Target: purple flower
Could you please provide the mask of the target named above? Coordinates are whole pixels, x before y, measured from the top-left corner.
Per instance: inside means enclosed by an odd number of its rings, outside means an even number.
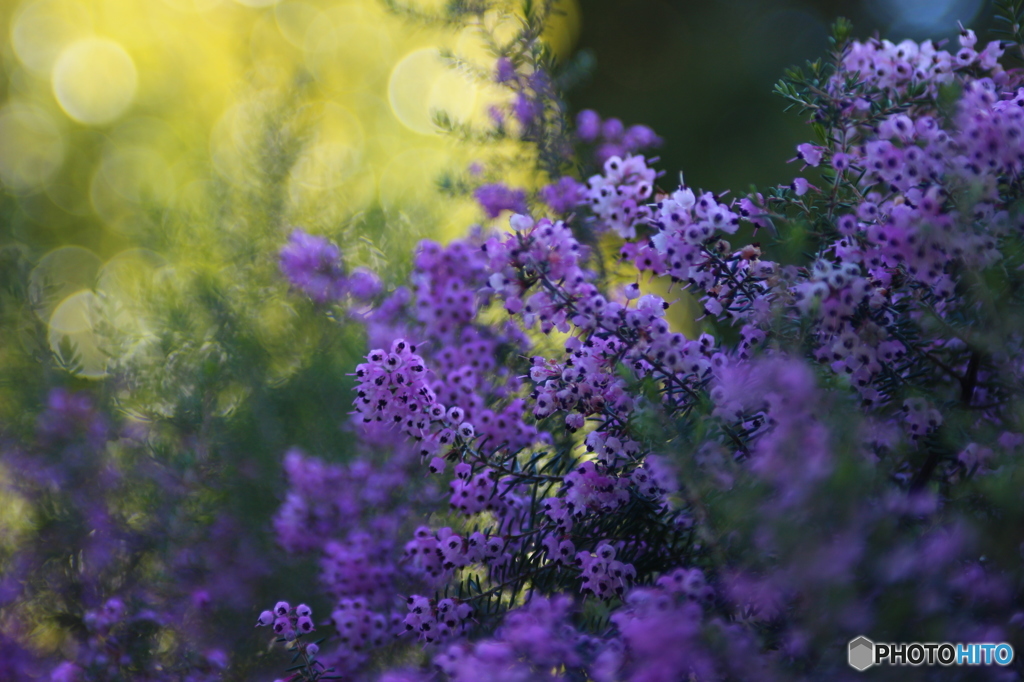
[[[818,166],[821,160],[823,151],[821,147],[807,143],[804,143],[797,146],[797,157],[808,165],[814,167]]]
[[[659,147],[663,141],[650,127],[643,125],[635,125],[627,129],[622,138],[622,144],[631,152],[654,147]]]
[[[526,216],[528,194],[500,183],[481,185],[474,196],[491,218],[512,210],[511,231],[419,246],[408,283],[367,314],[371,353],[356,369],[356,411],[363,445],[390,451],[392,459],[379,470],[366,458],[335,466],[292,453],[284,460],[291,487],[274,523],[286,551],[319,550],[322,587],[339,606],[330,619],[344,639],[337,665],[352,670],[396,627],[410,640],[446,645],[433,662],[450,680],[535,679],[564,667],[585,666],[592,679],[669,680],[687,678],[785,679],[787,658],[812,657],[839,631],[864,630],[876,615],[875,597],[898,581],[922,612],[972,602],[993,607],[1013,600],[998,564],[963,564],[972,525],[958,531],[953,506],[913,511],[936,520],[901,528],[870,484],[915,489],[917,478],[942,477],[951,484],[975,468],[994,477],[1021,440],[1014,422],[1000,422],[998,372],[1017,379],[1024,364],[993,353],[980,360],[966,342],[920,328],[907,338],[898,322],[960,314],[961,274],[996,264],[1006,241],[1017,238],[1006,181],[1024,170],[1024,88],[977,73],[985,67],[969,35],[970,70],[930,43],[855,42],[840,56],[839,75],[822,84],[847,120],[844,137],[796,147],[803,164],[837,169],[822,174],[824,191],[797,177],[786,190],[737,198],[688,188],[654,190],[659,173],[632,150],[661,143],[652,130],[581,111],[576,135],[605,161],[587,183],[557,177],[538,194],[556,213],[570,213],[585,201],[578,223]],[[736,500],[749,528],[731,535],[739,560],[732,566],[688,567],[693,558],[637,528],[635,536],[601,520],[657,508],[672,514],[665,533],[703,523],[684,511],[679,474],[629,426],[654,405],[670,430],[675,420],[704,420],[690,472]],[[558,590],[623,602],[609,606],[612,629],[585,639],[567,621],[577,595],[538,599],[510,612],[490,639],[461,639],[477,605],[438,593],[446,583],[466,579],[467,568],[494,587],[534,570]],[[759,243],[734,245],[742,220],[764,228],[796,211],[823,218],[825,200],[830,204],[817,251],[801,263],[783,266],[764,258]],[[433,501],[446,489],[452,512],[480,516],[453,528],[423,526],[402,540],[407,515],[390,509],[412,482],[387,476],[403,451],[429,468]],[[704,311],[735,326],[726,339],[687,337],[671,326],[672,296],[642,292],[641,275],[664,276],[695,293]],[[931,470],[921,470],[929,435],[950,419],[949,400],[985,409],[985,429]],[[552,85],[501,60],[494,79],[513,82],[516,104],[504,110],[530,128],[546,113]],[[567,457],[580,457],[537,477],[518,468],[518,452],[562,447],[539,427],[579,433]],[[631,268],[623,294],[603,277],[598,259],[581,236],[613,231],[621,240],[616,267]],[[964,95],[951,120],[928,103],[942,83],[962,83]],[[921,100],[896,113],[877,114],[880,96],[897,101],[920,85]],[[357,299],[376,295],[380,282],[361,272],[345,285]],[[782,646],[763,653],[758,624],[771,620]],[[385,612],[406,582],[418,593],[408,598],[407,613]],[[283,632],[313,629],[299,609],[280,623]],[[961,610],[950,620],[981,632],[975,614]],[[802,317],[799,338],[776,322],[783,316]],[[861,429],[852,408],[857,397],[872,421]],[[812,607],[839,585],[824,611]],[[533,342],[558,329],[560,341]],[[1018,337],[1005,355],[1020,357]],[[823,519],[821,534],[807,519]]]
[[[40,666],[38,659],[13,636],[5,633],[0,633],[0,650],[4,651],[0,659],[0,679],[10,680],[33,679],[39,679]],[[52,674],[64,670],[68,671],[65,677],[57,677],[53,679],[75,681],[78,668],[70,663],[63,663],[57,665]]]
[[[579,205],[584,198],[585,186],[570,177],[566,176],[561,178],[555,183],[547,185],[540,190],[540,197],[555,212],[561,214],[569,213]]]
[[[841,152],[836,152],[832,158],[832,166],[836,171],[841,173],[849,167],[850,163],[850,156]]]
[[[637,589],[628,595],[625,606],[612,614],[611,619],[618,629],[632,659],[629,679],[639,682],[653,682],[659,680],[686,679],[692,674],[697,679],[716,679],[715,667],[707,647],[700,640],[700,631],[703,613],[699,605],[689,601],[679,603],[671,596],[657,589]]]
[[[804,178],[799,177],[794,179],[790,186],[790,187],[797,196],[802,196],[807,193],[807,191],[814,187]]]
[[[513,112],[516,118],[525,128],[529,128],[542,113],[542,106],[541,102],[522,92],[517,95],[513,108]]]
[[[601,127],[601,136],[608,142],[620,142],[624,134],[625,130],[624,126],[621,120],[617,118],[605,119]]]
[[[474,191],[474,196],[490,218],[497,218],[502,211],[509,210],[515,213],[526,213],[528,210],[525,191],[521,190],[514,190],[501,183],[482,185]]]
[[[339,298],[345,293],[346,283],[342,270],[341,255],[338,247],[322,237],[313,236],[297,228],[289,235],[289,243],[281,249],[279,260],[281,272],[295,288],[301,290],[317,303],[322,304]]]
[[[603,165],[610,159],[614,157],[624,157],[628,155],[628,151],[624,145],[617,143],[609,143],[600,144],[595,153],[594,158],[597,163]]]
[[[71,662],[65,661],[57,666],[51,673],[50,678],[51,682],[75,682],[80,679],[81,670],[78,666]]]
[[[495,81],[498,83],[505,83],[514,79],[516,74],[514,66],[509,58],[503,57],[498,59],[496,66],[495,77]]]
[[[596,140],[601,130],[601,120],[599,115],[595,111],[587,109],[578,113],[576,120],[577,134],[580,139],[585,142],[591,142]]]
[[[90,445],[97,447],[103,442],[107,434],[106,423],[95,407],[89,394],[70,391],[61,387],[51,391],[48,397],[46,410],[39,416],[38,429],[40,437],[44,442],[65,441],[80,437],[84,438]]]
[[[360,267],[353,270],[347,281],[347,287],[351,295],[356,299],[360,301],[368,301],[372,299],[380,293],[382,286],[379,277],[373,272],[365,268]]]

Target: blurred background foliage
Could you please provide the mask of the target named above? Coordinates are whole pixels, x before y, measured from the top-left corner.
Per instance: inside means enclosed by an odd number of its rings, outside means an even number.
[[[454,27],[442,21],[421,19],[446,9],[441,2],[415,0],[396,13],[377,0],[343,2],[175,0],[135,3],[101,0],[35,0],[1,5],[4,34],[0,119],[0,180],[2,184],[0,244],[21,250],[6,259],[31,266],[27,293],[35,318],[14,323],[30,355],[52,351],[80,377],[99,378],[108,374],[110,356],[119,361],[155,350],[160,357],[181,345],[166,335],[173,327],[182,338],[202,344],[211,328],[199,312],[216,300],[269,356],[270,379],[282,379],[308,356],[291,327],[300,322],[276,272],[276,251],[294,224],[342,243],[348,266],[367,265],[384,272],[401,267],[417,237],[453,237],[484,216],[469,197],[438,194],[438,177],[466,175],[471,164],[527,156],[531,150],[512,139],[482,148],[439,134],[433,120],[437,110],[474,126],[487,125],[489,108],[508,103],[509,93],[488,82],[493,63],[478,26]],[[578,36],[580,15],[574,0],[564,0],[565,10],[551,21],[546,40],[557,55],[568,56]],[[489,34],[511,36],[520,23],[514,11],[490,13],[483,19]],[[461,56],[482,69],[475,78],[443,64],[441,53]],[[541,179],[533,176],[531,163],[507,181],[533,189]],[[16,421],[19,406],[0,397],[0,415]],[[47,327],[41,347],[29,337],[36,321]],[[10,348],[5,362],[18,364]],[[148,409],[166,410],[151,400]]]
[[[345,459],[354,447],[343,429],[351,409],[351,372],[366,344],[357,325],[340,325],[308,300],[290,293],[277,270],[277,252],[294,225],[338,242],[348,266],[369,266],[393,283],[405,272],[416,239],[458,236],[486,216],[469,197],[438,192],[439,177],[473,177],[474,164],[511,169],[501,180],[532,191],[547,181],[516,136],[484,146],[437,133],[432,113],[441,109],[474,126],[488,126],[490,106],[508,104],[510,93],[486,80],[494,65],[476,27],[459,28],[415,16],[445,9],[442,0],[413,0],[396,13],[377,0],[5,0],[0,8],[0,444],[30,440],[50,388],[90,389],[104,408],[146,431],[135,443],[111,446],[104,456],[127,477],[108,510],[146,541],[145,579],[186,575],[188,588],[231,597],[203,625],[225,634],[225,648],[253,646],[248,622],[238,625],[236,611],[261,608],[312,580],[312,566],[275,573],[265,568],[274,549],[268,526],[282,489],[281,454],[294,444],[328,459]],[[715,191],[789,182],[795,170],[785,164],[808,131],[771,91],[785,67],[824,54],[828,25],[840,14],[851,18],[860,37],[878,30],[893,38],[955,35],[955,21],[985,16],[983,0],[716,0],[562,0],[545,37],[553,52],[580,77],[567,95],[573,113],[583,108],[653,127],[665,140],[660,168],[685,170],[687,184]],[[0,567],[19,580],[12,557],[24,539],[61,516],[60,507],[30,509],[25,496],[0,491]],[[61,628],[44,617],[61,585],[49,584],[23,612],[41,623],[32,637],[45,650],[61,646]],[[248,570],[231,573],[197,548],[185,571],[153,545],[214,547]],[[483,69],[484,78],[471,78],[441,63],[442,50],[468,57]],[[498,36],[515,31],[517,16],[492,14],[485,28]],[[173,507],[175,522],[160,530],[150,524]],[[160,468],[160,476],[138,475],[141,461]]]
[[[672,172],[684,170],[687,184],[717,192],[790,182],[795,171],[785,163],[795,155],[794,146],[808,139],[808,131],[798,116],[785,112],[783,103],[771,90],[786,68],[825,56],[830,26],[840,15],[853,21],[855,37],[862,39],[878,34],[892,40],[956,39],[957,20],[986,37],[991,16],[988,0],[710,0],[702,3],[689,0],[583,0],[583,28],[578,48],[591,54],[595,65],[592,78],[569,95],[574,109],[591,108],[629,123],[644,122],[664,137],[660,167]]]
[[[414,20],[446,8],[443,0],[414,0],[395,13],[378,0],[164,0],[132,4],[116,0],[29,0],[0,6],[4,35],[0,119],[0,180],[3,184],[1,242],[26,248],[33,268],[29,293],[53,351],[68,340],[79,349],[80,376],[101,377],[109,351],[94,333],[104,315],[135,350],[148,331],[140,296],[156,274],[163,290],[201,272],[240,281],[245,267],[266,284],[275,247],[292,224],[339,240],[349,263],[387,270],[417,237],[459,235],[484,216],[470,198],[438,194],[438,177],[466,175],[474,164],[530,153],[512,140],[482,148],[437,133],[432,114],[437,110],[485,127],[490,106],[509,103],[509,91],[443,65],[439,50],[467,57],[488,74],[493,62],[475,26],[454,29],[443,22]],[[851,16],[861,36],[880,30],[892,38],[955,35],[955,21],[983,16],[983,0],[816,0],[782,2],[647,0],[563,0],[546,35],[562,62],[573,56],[582,77],[568,95],[574,110],[589,107],[629,123],[646,122],[665,138],[661,168],[685,170],[687,183],[715,191],[786,182],[792,176],[785,163],[806,135],[798,118],[785,112],[770,90],[784,68],[824,53],[828,25],[837,15]],[[286,326],[292,304],[260,290],[250,313],[267,343]],[[524,164],[504,164],[518,171],[503,181],[532,190],[545,180]],[[516,17],[493,14],[487,29],[499,36],[515,30]]]

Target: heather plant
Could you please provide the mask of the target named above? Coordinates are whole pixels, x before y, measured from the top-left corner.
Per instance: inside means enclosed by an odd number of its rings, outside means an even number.
[[[525,191],[492,183],[474,193],[491,218],[511,211],[508,230],[478,231],[445,247],[427,241],[417,248],[410,289],[396,288],[367,319],[371,350],[356,370],[356,423],[404,437],[428,476],[449,484],[448,515],[416,530],[405,545],[403,571],[434,589],[404,596],[407,611],[393,616],[396,638],[420,641],[437,672],[452,679],[567,677],[646,680],[838,677],[846,674],[845,644],[861,631],[889,641],[1019,641],[1020,502],[1015,492],[1020,434],[1020,125],[1024,88],[1000,60],[1017,42],[979,44],[973,31],[962,28],[956,52],[930,42],[853,41],[847,23],[836,25],[830,57],[789,73],[776,90],[810,121],[813,140],[798,146],[796,160],[815,175],[731,199],[687,186],[665,191],[648,159],[633,152],[659,143],[653,132],[580,113],[576,142],[595,146],[594,159],[578,157],[585,181],[558,175],[529,202]],[[673,329],[665,315],[685,295],[700,300],[703,332],[689,337]],[[649,291],[650,277],[670,279],[676,301]],[[500,58],[496,80],[516,84],[515,65]],[[994,678],[1016,679],[1018,668],[993,668]],[[731,244],[752,231],[772,241]]]
[[[32,277],[24,252],[5,249],[0,314],[24,339],[5,362],[26,393],[0,434],[0,503],[11,510],[0,545],[0,674],[12,680],[274,679],[290,680],[622,680],[843,679],[859,674],[847,665],[847,642],[861,634],[885,642],[1007,642],[1022,647],[1022,417],[1024,89],[1020,2],[997,5],[1008,37],[984,44],[965,26],[956,45],[854,39],[846,21],[836,23],[828,57],[787,73],[776,91],[808,124],[808,139],[795,149],[793,182],[729,195],[669,182],[646,152],[662,144],[653,130],[582,110],[572,124],[560,91],[580,65],[557,61],[543,37],[559,4],[456,3],[436,15],[391,1],[391,9],[416,21],[474,30],[486,56],[444,53],[451,69],[493,90],[495,102],[485,123],[436,112],[437,126],[481,150],[479,163],[438,181],[445,196],[472,197],[486,220],[447,243],[423,239],[408,260],[372,246],[374,225],[391,223],[385,213],[361,216],[335,234],[283,224],[290,203],[281,188],[302,147],[283,114],[267,111],[264,165],[252,169],[253,203],[215,194],[228,234],[210,261],[231,263],[226,270],[165,271],[139,291],[140,307],[127,311],[97,292],[90,319],[107,355],[101,382],[88,375],[96,361],[71,332],[55,344],[37,312],[57,285]],[[878,677],[1020,679],[1021,663],[1002,666],[878,668]],[[147,333],[124,333],[144,310]],[[165,217],[183,227],[195,214]]]

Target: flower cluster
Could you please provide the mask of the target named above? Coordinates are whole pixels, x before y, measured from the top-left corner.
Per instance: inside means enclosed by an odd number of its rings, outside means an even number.
[[[393,342],[391,352],[381,349],[373,350],[367,357],[368,362],[356,367],[356,376],[359,382],[357,409],[364,423],[376,421],[397,426],[404,433],[420,442],[423,455],[429,455],[458,436],[471,439],[474,433],[472,424],[463,421],[464,413],[459,407],[447,409],[437,399],[426,378],[427,368],[423,358],[415,353],[416,346],[400,338]]]
[[[596,553],[581,552],[576,555],[576,563],[580,568],[583,577],[581,589],[584,594],[592,594],[601,599],[606,599],[613,595],[622,596],[629,584],[636,576],[636,571],[633,565],[616,560],[616,549],[610,544],[601,544],[596,548]]]
[[[331,615],[331,623],[337,632],[341,648],[334,653],[333,661],[340,669],[349,670],[356,669],[368,659],[368,652],[387,643],[389,621],[383,614],[370,610],[362,598],[341,598]]]
[[[436,602],[425,597],[414,595],[407,598],[408,613],[403,620],[404,632],[415,632],[423,642],[432,643],[449,639],[460,634],[473,614],[473,609],[469,604],[449,598],[442,599]]]
[[[556,81],[549,69],[542,66],[548,59],[548,47],[539,39],[546,21],[557,11],[553,4],[537,5],[523,20],[514,20],[521,25],[517,40],[494,41],[504,44],[498,51],[497,58],[488,74],[490,80],[505,91],[504,103],[492,105],[488,111],[495,128],[487,134],[500,138],[511,135],[536,147],[541,164],[555,170],[572,151]]]
[[[389,538],[383,539],[363,531],[354,531],[344,540],[328,540],[323,544],[321,561],[321,582],[327,593],[337,598],[344,598],[348,595],[357,595],[373,604],[388,604],[394,579],[395,567],[389,559],[393,543]]]
[[[1024,626],[1021,548],[1024,427],[1024,74],[1009,61],[1024,53],[1024,1],[998,0],[1011,40],[987,42],[965,27],[953,43],[852,39],[847,24],[838,23],[828,58],[789,72],[776,91],[811,124],[784,183],[740,193],[669,184],[649,150],[662,142],[651,129],[584,111],[570,118],[558,89],[575,78],[586,60],[555,59],[545,27],[559,2],[445,3],[443,22],[468,29],[455,44],[489,49],[486,63],[448,51],[443,60],[501,100],[488,123],[435,116],[438,125],[478,144],[468,180],[441,179],[444,191],[473,195],[487,220],[457,240],[421,241],[403,258],[402,204],[382,195],[378,209],[337,217],[298,203],[313,188],[291,171],[318,171],[291,135],[323,117],[269,115],[254,142],[272,147],[259,183],[217,183],[231,200],[218,224],[277,230],[283,216],[301,216],[333,235],[379,235],[379,249],[295,230],[255,256],[265,236],[230,231],[237,268],[160,268],[159,287],[134,281],[162,237],[100,269],[78,247],[43,255],[25,229],[0,230],[0,327],[0,390],[0,679],[69,681],[256,679],[276,662],[222,645],[256,633],[288,656],[286,682],[338,679],[425,682],[496,680],[835,680],[851,675],[842,654],[853,631],[900,641],[1020,642]],[[63,192],[19,195],[15,224],[39,219]],[[961,669],[962,678],[1018,679],[1024,671],[1018,658],[1008,667]],[[103,380],[75,368],[94,349],[111,358]],[[270,603],[289,580],[306,593],[306,604]],[[284,27],[310,13],[290,4],[275,15]],[[80,321],[66,314],[88,297],[101,303]],[[358,253],[381,265],[381,274],[352,266]],[[914,666],[898,675],[931,680],[938,671]],[[390,0],[387,6],[421,17],[427,11]],[[4,110],[5,125],[26,114]],[[175,226],[175,207],[158,224]]]
[[[290,235],[288,244],[280,250],[279,263],[282,274],[288,279],[292,286],[306,294],[314,301],[321,304],[341,298],[346,290],[346,279],[343,272],[339,248],[324,238],[311,235],[299,229],[294,229]]]
[[[636,237],[636,226],[647,222],[651,216],[647,204],[653,193],[656,172],[648,167],[644,156],[611,156],[604,164],[604,173],[590,178],[584,198],[598,220],[598,225],[610,228],[621,237],[631,239]]]
[[[599,468],[593,461],[583,461],[575,471],[566,474],[562,488],[564,503],[570,514],[577,517],[590,513],[610,512],[626,504],[629,499],[629,478],[618,478],[608,474],[606,468]]]
[[[288,602],[281,601],[276,603],[273,610],[266,610],[260,613],[256,625],[257,627],[270,626],[276,634],[287,640],[292,640],[299,636],[312,633],[315,629],[312,617],[312,610],[306,604],[300,604],[293,609]]]
[[[699,679],[714,679],[717,675],[714,659],[701,643],[703,612],[700,604],[688,599],[677,599],[670,589],[637,589],[629,594],[625,607],[613,615],[613,621],[621,635],[622,651],[628,652],[628,661],[623,656],[617,661],[603,661],[611,669],[622,666],[631,672],[629,679],[669,679],[675,675],[693,676]],[[609,658],[618,652],[613,649]]]
[[[852,76],[862,83],[891,94],[906,92],[911,85],[924,85],[934,97],[939,86],[952,82],[956,71],[975,66],[998,76],[1004,73],[999,61],[1004,51],[1001,41],[991,41],[980,52],[976,50],[977,36],[973,30],[962,29],[959,40],[961,48],[955,54],[939,49],[931,39],[918,43],[908,39],[896,44],[888,40],[853,41],[842,56],[840,67],[829,82],[834,92],[848,94],[846,79]],[[862,96],[849,101],[850,113],[870,108],[870,99]]]
[[[258,617],[256,627],[271,626],[279,642],[287,642],[289,651],[294,652],[293,664],[297,662],[290,670],[294,671],[289,680],[314,682],[323,679],[337,679],[330,675],[336,668],[327,666],[320,658],[320,648],[318,643],[305,641],[302,638],[315,632],[316,628],[312,619],[312,610],[307,604],[300,604],[293,608],[285,600],[276,603],[273,609],[261,612]],[[343,631],[339,626],[339,633]]]
[[[586,187],[570,176],[563,176],[557,181],[543,187],[539,193],[540,199],[546,204],[557,214],[564,214],[572,212],[583,199]]]
[[[92,446],[96,447],[104,443],[108,435],[108,427],[88,394],[74,392],[61,388],[49,392],[45,411],[40,414],[37,427],[40,439],[48,443],[73,441],[77,437]]]
[[[390,466],[385,468],[376,467],[366,460],[359,460],[344,466],[331,465],[306,455],[298,449],[291,449],[284,457],[284,469],[290,488],[273,522],[278,543],[288,550],[298,552],[307,551],[320,547],[325,539],[340,532],[356,528],[359,520],[367,515],[378,524],[382,520],[375,510],[376,505],[393,500],[402,494],[408,478],[398,465],[401,457],[396,457]],[[367,546],[360,546],[361,551],[372,554]]]
[[[860,104],[840,137],[827,147],[800,146],[801,158],[811,166],[830,161],[832,188],[811,191],[802,199],[807,211],[833,204],[838,192],[851,192],[848,211],[826,209],[832,216],[819,260],[804,274],[788,279],[788,295],[800,311],[817,322],[817,358],[848,377],[867,405],[886,402],[908,378],[924,371],[939,372],[957,381],[962,396],[993,395],[984,378],[999,372],[992,366],[971,368],[971,355],[957,338],[921,339],[902,322],[909,316],[933,315],[950,321],[962,313],[958,300],[967,284],[963,273],[991,268],[1003,258],[999,245],[1012,229],[1005,179],[1015,177],[1021,166],[1018,139],[1022,131],[1024,92],[1010,81],[996,60],[1001,52],[998,41],[976,54],[974,32],[964,31],[957,55],[937,51],[929,44],[853,43],[832,83],[837,89],[844,70],[853,73]],[[889,88],[894,96],[905,92],[916,80],[936,84],[957,82],[964,91],[952,121],[946,124],[933,99],[890,113],[876,110],[879,86]],[[847,95],[836,92],[829,104],[840,110]],[[915,422],[912,430],[920,434],[939,425],[933,417],[929,429]],[[974,193],[970,204],[958,201],[965,191]]]
[[[548,679],[557,675],[552,671],[561,666],[578,666],[581,660],[577,650],[584,637],[569,624],[571,601],[564,597],[549,600],[542,597],[535,597],[523,608],[510,613],[493,639],[480,641],[472,644],[462,643],[453,644],[434,658],[435,666],[453,681],[466,682],[483,679],[526,680]]]
[[[496,218],[504,211],[508,210],[517,213],[523,213],[527,211],[526,194],[524,190],[514,190],[500,183],[481,185],[474,192],[474,196],[489,218]]]
[[[599,114],[592,110],[583,110],[576,116],[576,133],[581,142],[597,145],[594,156],[599,165],[614,157],[623,157],[641,150],[660,147],[663,141],[652,129],[644,125],[633,125],[626,129],[621,120],[614,118],[602,120]]]
[[[450,515],[417,527],[388,524],[388,548],[366,533],[343,534],[325,547],[323,565],[344,616],[334,618],[351,671],[380,643],[385,622],[432,650],[433,663],[448,680],[582,678],[602,680],[836,678],[844,668],[821,653],[844,644],[850,631],[879,627],[908,638],[921,617],[940,636],[1006,638],[1014,612],[1013,563],[976,529],[986,525],[972,511],[996,479],[1015,469],[1008,456],[1024,440],[1015,410],[1023,371],[1020,330],[999,322],[1002,314],[1019,321],[1021,131],[1024,87],[999,65],[1000,43],[978,50],[976,35],[964,29],[956,54],[927,43],[852,42],[839,25],[832,62],[812,64],[810,77],[795,71],[778,90],[813,119],[818,139],[798,145],[796,158],[812,176],[737,198],[680,185],[669,193],[654,189],[659,174],[638,151],[661,142],[651,131],[581,112],[575,139],[597,145],[599,164],[585,183],[555,174],[538,196],[562,221],[530,215],[527,197],[498,182],[482,186],[476,196],[491,218],[512,210],[508,231],[473,234],[446,246],[424,241],[415,255],[410,287],[387,295],[366,318],[373,349],[357,370],[356,414],[368,437],[408,438],[424,474],[447,485]],[[513,113],[527,137],[550,123],[548,74],[524,68],[521,54],[502,54],[493,79],[515,90]],[[738,244],[751,230],[800,231],[808,256],[786,253],[787,242]],[[291,519],[308,518],[310,535],[337,511],[288,501]],[[672,306],[692,295],[705,313],[685,334]],[[644,291],[645,276],[676,288],[678,299]],[[950,84],[964,93],[954,109],[941,101]],[[400,547],[403,555],[392,568],[386,556]],[[385,613],[404,594],[404,612]]]

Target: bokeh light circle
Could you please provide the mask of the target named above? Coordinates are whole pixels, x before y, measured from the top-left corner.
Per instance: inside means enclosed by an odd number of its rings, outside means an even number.
[[[358,119],[347,109],[331,102],[316,102],[306,106],[303,116],[307,121],[306,145],[292,169],[291,180],[315,189],[336,187],[353,175],[363,161],[364,135]]]
[[[582,28],[582,14],[578,0],[561,0],[555,4],[555,10],[550,17],[541,38],[550,46],[554,54],[560,59],[565,60],[571,55],[574,48],[579,39]]]
[[[110,322],[120,331],[137,336],[143,336],[146,329],[146,301],[154,286],[155,274],[168,265],[168,261],[161,255],[151,250],[142,248],[132,248],[120,252],[106,262],[97,275],[96,291],[103,293]]]
[[[65,152],[63,136],[50,115],[38,107],[11,102],[0,110],[0,179],[5,187],[15,192],[29,191],[45,183],[62,164]]]
[[[105,377],[108,358],[102,347],[101,340],[96,332],[100,322],[102,301],[96,294],[88,290],[82,290],[72,294],[61,301],[55,309],[49,321],[48,341],[52,351],[65,362],[70,364],[73,354],[78,360],[76,374],[84,378],[99,379]],[[69,342],[72,353],[65,352],[65,347]]]
[[[363,5],[342,5],[322,13],[316,20],[309,23],[302,46],[306,56],[306,64],[321,86],[324,93],[349,93],[359,91],[379,91],[383,89],[395,60],[395,47],[386,25]],[[338,68],[339,64],[359,65],[356,68]]]
[[[49,74],[62,51],[70,44],[91,34],[93,23],[89,10],[80,3],[67,0],[40,0],[25,6],[15,17],[11,27],[11,44],[17,57],[31,70],[41,74]]]
[[[322,24],[328,20],[324,13],[315,7],[305,2],[293,2],[289,1],[277,4],[274,11],[274,16],[281,34],[289,43],[298,48],[303,48],[307,33],[311,26]]]
[[[412,51],[400,60],[392,70],[388,85],[389,102],[395,116],[409,129],[424,134],[436,134],[438,130],[433,119],[434,112],[443,111],[458,120],[466,120],[473,112],[477,96],[477,88],[463,75],[445,65],[437,48],[429,47]]]
[[[28,294],[33,310],[42,321],[48,322],[59,302],[77,290],[93,288],[102,264],[102,260],[91,251],[79,246],[64,246],[53,250],[44,255],[29,276]]]
[[[181,12],[195,12],[202,13],[207,12],[223,4],[224,0],[162,0],[165,4]]]
[[[52,82],[54,93],[61,106],[71,118],[88,125],[102,125],[116,120],[129,108],[136,94],[138,79],[135,65],[131,57],[119,43],[101,38],[87,38],[76,42],[65,49],[60,55],[53,69]]]

